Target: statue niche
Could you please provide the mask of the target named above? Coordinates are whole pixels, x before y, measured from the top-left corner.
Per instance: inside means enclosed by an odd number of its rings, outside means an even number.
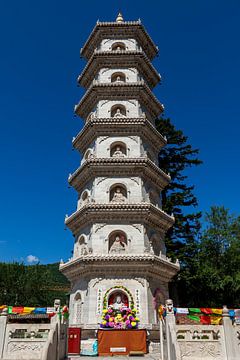
[[[109,238],[109,253],[114,254],[119,254],[126,253],[127,251],[127,240],[126,235],[122,232],[114,232]]]
[[[110,202],[113,203],[126,203],[127,199],[127,193],[126,188],[120,185],[117,185],[112,188],[110,192]]]
[[[89,254],[89,249],[87,244],[86,241],[85,237],[82,234],[79,238],[78,243],[78,248],[79,256],[84,256]]]
[[[126,110],[125,106],[121,105],[114,105],[111,109],[111,117],[126,117]]]
[[[121,83],[126,82],[126,77],[124,73],[120,73],[120,72],[118,73],[113,73],[111,77],[111,82],[114,83],[114,82]]]
[[[121,158],[126,157],[126,145],[122,143],[117,143],[119,144],[114,144],[111,146],[110,155],[111,157],[116,158]]]
[[[123,292],[117,291],[119,292],[115,292],[110,295],[108,301],[108,306],[113,308],[114,309],[118,310],[122,308],[123,307],[129,307],[129,303],[128,298]]]

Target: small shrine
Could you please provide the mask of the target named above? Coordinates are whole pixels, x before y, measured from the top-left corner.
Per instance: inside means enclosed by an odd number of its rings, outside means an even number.
[[[155,128],[155,119],[163,112],[164,108],[152,91],[161,79],[151,62],[158,53],[158,49],[140,21],[126,21],[120,13],[114,22],[98,22],[81,50],[81,56],[88,61],[77,81],[87,91],[75,107],[75,114],[84,119],[85,125],[73,140],[73,146],[82,156],[80,165],[69,177],[68,182],[78,193],[77,210],[65,219],[66,225],[75,237],[73,257],[60,265],[60,270],[71,282],[70,311],[70,326],[80,327],[83,331],[103,328],[122,329],[140,329],[157,330],[159,320],[157,312],[159,304],[163,304],[168,297],[168,283],[179,270],[179,263],[172,262],[166,255],[164,238],[167,231],[174,223],[174,218],[161,209],[161,192],[170,182],[170,176],[162,171],[158,166],[158,154],[167,141]]]

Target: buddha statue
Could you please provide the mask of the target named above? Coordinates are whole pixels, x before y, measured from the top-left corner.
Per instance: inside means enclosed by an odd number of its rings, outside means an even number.
[[[122,308],[124,305],[125,307],[125,305],[122,300],[122,298],[120,294],[117,294],[115,297],[114,302],[112,306],[114,309],[118,310]]]
[[[127,117],[122,113],[120,108],[117,108],[115,113],[113,117]]]
[[[110,249],[110,253],[121,253],[126,252],[127,245],[126,244],[123,240],[122,241],[118,235],[117,235],[114,242],[113,243]]]
[[[114,192],[111,202],[114,203],[124,203],[126,202],[126,198],[122,192],[120,187],[117,187],[115,191]]]
[[[126,157],[126,156],[123,152],[120,146],[117,146],[115,150],[113,152],[112,157],[119,158]]]

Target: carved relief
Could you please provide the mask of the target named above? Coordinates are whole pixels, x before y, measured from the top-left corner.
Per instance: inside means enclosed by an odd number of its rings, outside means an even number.
[[[95,233],[96,233],[101,229],[107,225],[107,223],[102,223],[104,224],[99,224],[95,225]]]
[[[103,74],[111,68],[105,68],[103,69],[102,70],[102,74]]]
[[[139,179],[134,177],[129,178],[136,183],[138,186],[139,184]]]
[[[134,73],[138,72],[137,71],[136,69],[132,68],[128,68],[128,70]]]
[[[99,144],[103,142],[104,141],[109,138],[109,136],[105,136],[104,138],[103,136],[98,138],[101,140],[99,140]]]
[[[103,101],[100,106],[101,107],[108,103],[110,100],[105,100],[107,101]]]
[[[134,100],[127,100],[127,103],[129,103],[135,106],[137,106],[136,101]]]
[[[97,184],[98,185],[103,181],[107,179],[107,177],[100,177],[99,179],[98,177]]]
[[[36,342],[10,342],[8,345],[8,352],[30,352],[28,351],[40,352],[42,351],[44,343]]]
[[[219,359],[223,359],[222,349],[221,348],[221,344],[216,342],[217,343],[209,342],[179,342],[181,354],[181,359],[188,358],[200,359],[203,358],[210,359],[208,358]]]
[[[129,136],[127,137],[131,139],[135,142],[138,143],[138,137],[136,136]]]
[[[138,224],[131,224],[131,226],[132,226],[136,229],[141,233],[142,231],[142,226]]]

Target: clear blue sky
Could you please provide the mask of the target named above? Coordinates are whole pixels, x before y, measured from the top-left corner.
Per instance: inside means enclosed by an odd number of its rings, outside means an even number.
[[[76,192],[68,188],[67,177],[79,165],[79,154],[71,150],[71,140],[78,132],[82,125],[81,119],[73,117],[73,108],[82,94],[82,90],[76,86],[76,80],[85,62],[79,58],[79,51],[98,19],[113,21],[120,7],[126,20],[135,20],[140,18],[160,50],[160,56],[154,62],[163,79],[163,84],[154,91],[166,107],[166,115],[170,116],[175,125],[187,134],[192,145],[200,149],[200,157],[205,162],[202,166],[189,172],[191,182],[196,185],[196,193],[199,199],[199,209],[206,210],[213,204],[224,205],[239,215],[239,156],[240,108],[239,103],[240,75],[239,66],[240,62],[239,31],[240,4],[238,0],[133,1],[94,0],[90,1],[53,1],[8,0],[1,3],[0,10],[1,52],[0,61],[1,167],[0,190],[0,261],[25,260],[28,255],[36,256],[43,264],[69,258],[73,243],[73,237],[69,231],[64,231],[64,215],[75,210]]]

